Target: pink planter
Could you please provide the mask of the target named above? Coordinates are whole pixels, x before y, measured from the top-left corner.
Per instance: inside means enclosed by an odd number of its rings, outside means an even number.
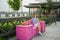
[[[32,22],[29,22],[29,23],[27,22],[28,24],[30,24],[30,25],[27,25],[25,24],[25,25],[18,25],[16,26],[16,38],[17,40],[31,40],[32,38],[38,34],[38,28],[33,26],[33,23]],[[40,24],[41,24],[41,31],[42,33],[45,32],[45,26],[46,26],[45,21],[40,21]],[[31,24],[32,24],[32,25]]]
[[[33,37],[37,35],[38,33],[38,28],[37,27],[33,27]]]
[[[45,33],[45,28],[46,26],[45,21],[40,21],[41,29],[42,34],[44,31]]]
[[[19,40],[29,40],[33,37],[32,36],[33,31],[31,30],[33,30],[32,25],[19,25],[17,26],[16,27],[16,39]]]

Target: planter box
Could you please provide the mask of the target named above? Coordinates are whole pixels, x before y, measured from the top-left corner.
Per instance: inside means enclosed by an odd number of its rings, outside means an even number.
[[[42,34],[44,31],[45,33],[45,28],[46,26],[45,21],[40,21],[41,29]]]
[[[20,25],[16,26],[16,39],[19,40],[30,40],[31,39],[33,34],[31,33],[33,33],[32,29],[33,31],[32,25]]]
[[[34,25],[29,24],[31,25],[25,25],[27,24],[23,25],[17,25],[16,28],[16,39],[19,40],[30,40],[35,36],[38,34],[38,28],[33,26]],[[46,26],[45,21],[40,21],[41,27],[41,31],[42,33],[45,32],[45,28]]]

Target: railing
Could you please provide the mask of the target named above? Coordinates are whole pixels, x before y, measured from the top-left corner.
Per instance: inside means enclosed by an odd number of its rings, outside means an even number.
[[[19,13],[15,12],[0,12],[0,18],[11,17],[21,17],[32,16],[28,13],[30,12],[17,12]]]

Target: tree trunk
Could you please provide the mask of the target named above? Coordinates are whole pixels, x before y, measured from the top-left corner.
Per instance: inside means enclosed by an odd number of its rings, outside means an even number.
[[[18,10],[17,13],[18,15]]]

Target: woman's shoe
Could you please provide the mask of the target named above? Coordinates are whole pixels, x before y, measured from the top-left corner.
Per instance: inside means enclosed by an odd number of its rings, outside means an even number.
[[[39,32],[40,35],[43,35],[41,34],[43,33]]]

